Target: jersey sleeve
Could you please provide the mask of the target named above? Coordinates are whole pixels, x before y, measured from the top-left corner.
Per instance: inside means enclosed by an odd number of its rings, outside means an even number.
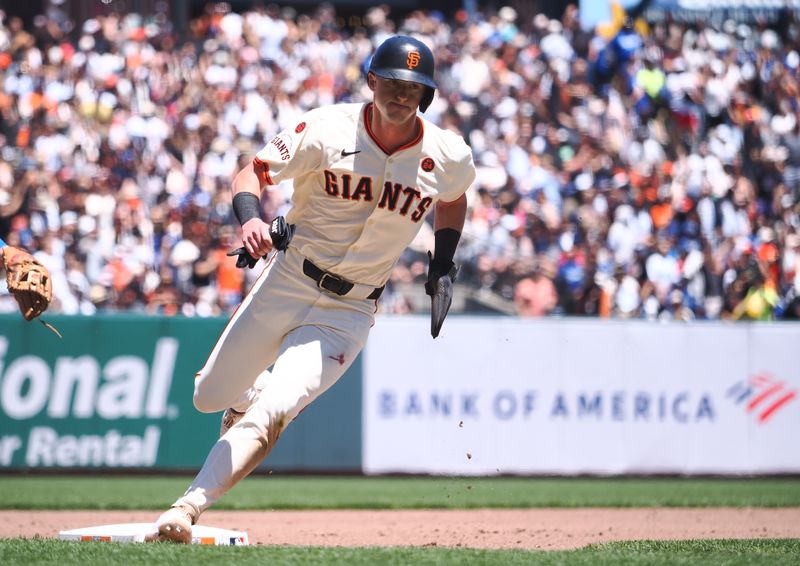
[[[471,150],[467,144],[460,138],[453,136],[459,143],[451,145],[456,151],[452,151],[451,164],[447,170],[446,175],[440,195],[440,200],[447,202],[451,202],[456,200],[467,191],[476,178],[476,173]]]
[[[318,110],[311,110],[298,119],[295,125],[284,130],[271,139],[256,155],[253,160],[255,170],[261,180],[262,184],[274,185],[283,180],[290,179],[307,172],[319,169],[323,162],[323,148],[322,139],[319,133],[323,128],[320,124],[320,118]]]

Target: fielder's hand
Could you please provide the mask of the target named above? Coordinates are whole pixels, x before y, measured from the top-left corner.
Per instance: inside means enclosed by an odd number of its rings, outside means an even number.
[[[434,339],[438,336],[445,318],[449,311],[452,302],[453,294],[453,285],[457,277],[459,269],[451,261],[449,266],[434,268],[432,254],[428,251],[429,265],[428,277],[425,286],[425,291],[431,298],[431,334]]]
[[[3,266],[6,271],[6,278],[8,290],[14,297],[25,320],[30,321],[39,316],[47,309],[52,299],[52,286],[49,271],[42,263],[26,252],[11,246],[5,246],[0,251]]]

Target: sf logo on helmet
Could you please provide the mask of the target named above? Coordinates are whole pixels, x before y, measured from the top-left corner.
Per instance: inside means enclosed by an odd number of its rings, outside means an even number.
[[[419,64],[420,60],[420,53],[416,51],[412,51],[408,53],[407,60],[406,64],[409,69],[414,69]]]

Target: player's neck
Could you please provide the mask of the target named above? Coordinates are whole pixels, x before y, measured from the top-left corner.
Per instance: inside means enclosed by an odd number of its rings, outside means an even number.
[[[393,123],[387,120],[376,110],[374,104],[368,108],[367,117],[370,123],[370,128],[373,134],[384,148],[391,153],[402,147],[406,146],[419,136],[420,124],[416,114],[407,121],[402,123]]]

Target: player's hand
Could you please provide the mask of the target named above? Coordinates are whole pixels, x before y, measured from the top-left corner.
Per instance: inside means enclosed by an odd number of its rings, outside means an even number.
[[[431,298],[431,334],[434,339],[439,335],[443,322],[449,311],[453,296],[453,286],[458,274],[459,268],[451,261],[446,265],[435,265],[433,255],[428,251],[429,265],[428,276],[425,285],[425,291]]]
[[[242,225],[243,236],[242,240],[244,246],[247,251],[253,258],[257,259],[267,255],[273,248],[273,244],[269,232],[269,225],[258,218],[252,218]]]
[[[283,216],[277,216],[269,225],[270,248],[280,251],[285,251],[291,242],[295,231],[295,224],[288,224]],[[239,268],[247,267],[253,269],[257,263],[259,258],[252,256],[246,247],[242,247],[229,251],[226,256],[237,256],[236,266]],[[266,259],[268,255],[264,254],[262,257]]]

